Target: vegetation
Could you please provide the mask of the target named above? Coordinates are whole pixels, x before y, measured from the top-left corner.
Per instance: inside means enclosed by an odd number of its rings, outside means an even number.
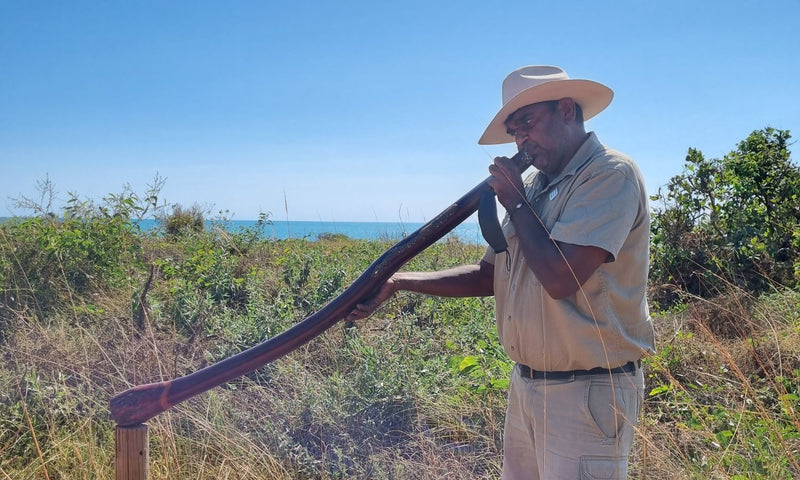
[[[707,298],[724,293],[730,283],[756,295],[778,288],[796,288],[800,282],[800,169],[791,161],[789,148],[790,132],[766,128],[754,132],[738,145],[737,149],[721,159],[707,160],[700,151],[690,148],[683,173],[671,179],[664,194],[660,191],[652,198],[657,203],[652,225],[653,245],[651,283],[654,287],[653,300],[667,307],[683,302],[682,294],[697,295]]]
[[[159,204],[159,178],[141,197],[127,189],[96,204],[73,197],[61,215],[54,215],[49,202],[52,185],[44,181],[41,200],[20,199],[35,215],[0,224],[0,479],[81,479],[113,477],[113,423],[107,411],[109,397],[134,385],[178,377],[270,338],[314,312],[347,287],[393,241],[359,241],[334,234],[315,241],[270,239],[263,236],[266,213],[253,228],[230,232],[203,221],[203,211]],[[658,343],[658,354],[646,359],[647,397],[634,448],[631,478],[787,479],[800,476],[800,295],[798,288],[797,168],[789,161],[788,133],[766,129],[755,133],[723,160],[705,160],[700,152],[690,149],[684,173],[672,179],[654,212],[651,286]],[[401,293],[369,321],[339,324],[297,351],[246,376],[187,401],[150,420],[150,478],[157,479],[499,478],[507,380],[512,365],[496,339],[492,298],[445,299]],[[483,248],[449,239],[429,248],[404,268],[437,269],[478,260]],[[137,220],[154,214],[161,224],[155,231],[140,231]]]

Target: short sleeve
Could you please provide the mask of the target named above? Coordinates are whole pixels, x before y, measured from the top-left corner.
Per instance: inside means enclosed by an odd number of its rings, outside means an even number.
[[[562,213],[551,230],[551,237],[555,240],[570,244],[599,247],[609,252],[615,259],[633,227],[639,208],[641,191],[634,172],[625,165],[608,166],[590,175],[573,190]]]

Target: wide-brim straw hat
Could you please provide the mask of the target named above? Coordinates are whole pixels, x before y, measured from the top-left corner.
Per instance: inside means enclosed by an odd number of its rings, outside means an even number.
[[[525,106],[543,101],[558,100],[568,97],[573,99],[582,108],[584,120],[588,120],[602,111],[609,105],[614,95],[612,90],[606,86],[593,81],[580,79],[570,79],[562,68],[551,66],[527,66],[513,72],[507,76],[502,85],[502,107],[492,120],[479,140],[480,145],[489,145],[513,142],[514,138],[508,134],[505,122],[510,114]]]

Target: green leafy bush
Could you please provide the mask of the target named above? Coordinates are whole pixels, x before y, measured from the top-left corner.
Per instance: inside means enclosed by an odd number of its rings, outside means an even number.
[[[770,290],[775,284],[794,288],[800,280],[800,168],[791,161],[789,147],[790,132],[767,128],[754,132],[738,145],[737,149],[721,159],[706,159],[699,150],[689,149],[683,173],[672,178],[666,187],[666,192],[659,191],[652,199],[659,202],[653,214],[650,281],[653,286],[653,300],[662,307],[668,307],[681,300],[681,294],[697,295],[707,298],[723,293],[729,284],[756,293]]]
[[[168,237],[177,237],[185,234],[202,232],[204,230],[205,220],[204,211],[199,205],[194,205],[187,210],[180,205],[174,205],[170,214],[163,217],[160,220]]]
[[[121,286],[130,280],[130,272],[140,260],[141,246],[138,228],[130,219],[123,216],[106,216],[96,212],[92,215],[72,216],[68,215],[63,218],[35,217],[14,220],[0,224],[0,256],[1,280],[0,289],[5,305],[15,310],[33,310],[41,317],[59,307],[92,301],[90,294]]]

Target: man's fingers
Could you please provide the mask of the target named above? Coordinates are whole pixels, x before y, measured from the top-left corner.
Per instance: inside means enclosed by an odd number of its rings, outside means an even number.
[[[346,320],[354,320],[366,318],[370,316],[375,310],[373,306],[369,304],[365,304],[357,304],[351,312],[346,318]]]
[[[346,318],[348,320],[353,320],[366,318],[372,315],[391,295],[390,283],[386,282],[372,297],[368,297],[362,303],[358,303]]]

